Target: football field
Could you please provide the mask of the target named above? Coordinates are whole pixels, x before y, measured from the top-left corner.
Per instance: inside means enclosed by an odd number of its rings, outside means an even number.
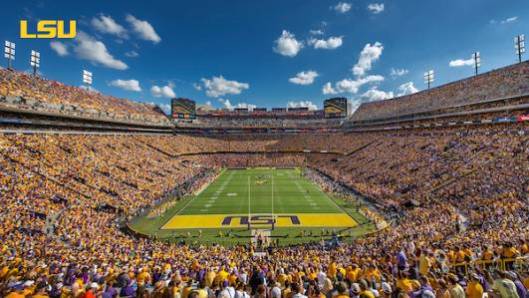
[[[299,169],[285,169],[257,168],[255,169],[229,169],[223,170],[217,179],[195,196],[191,198],[166,222],[161,226],[161,230],[198,229],[286,228],[351,228],[356,226],[357,222],[316,185],[310,181],[302,177]]]

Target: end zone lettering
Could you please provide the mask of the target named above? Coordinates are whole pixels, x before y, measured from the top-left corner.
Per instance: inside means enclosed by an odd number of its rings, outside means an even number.
[[[301,223],[298,216],[294,215],[279,215],[275,216],[267,215],[256,215],[251,217],[245,216],[226,216],[222,222],[222,226],[228,226],[232,224],[232,220],[239,219],[238,225],[246,225],[249,223],[255,225],[272,225],[274,222],[274,218],[287,218],[291,220],[292,225],[300,225]]]
[[[51,39],[55,38],[66,39],[76,38],[76,20],[69,20],[69,28],[68,32],[65,32],[65,21],[61,20],[41,20],[37,22],[37,33],[28,33],[28,20],[20,20],[20,38],[27,39]]]

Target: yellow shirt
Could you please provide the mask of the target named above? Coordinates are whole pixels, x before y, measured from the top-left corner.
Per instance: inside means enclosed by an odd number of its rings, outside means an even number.
[[[516,248],[512,247],[509,248],[504,248],[502,253],[503,257],[508,258],[513,258],[520,253],[518,251]]]
[[[466,291],[468,298],[482,298],[484,290],[480,283],[475,281],[471,281],[467,286]]]
[[[354,281],[358,280],[358,277],[360,273],[360,268],[356,268],[354,269],[350,268],[352,269],[347,270],[346,276],[347,278],[350,282],[354,282]]]
[[[405,292],[409,292],[413,291],[413,284],[411,280],[406,278],[402,278],[404,279],[398,279],[397,282],[396,286],[400,289]]]
[[[487,250],[483,252],[482,257],[483,260],[492,260],[494,256],[493,252],[491,250]]]
[[[206,285],[209,287],[211,287],[211,284],[212,286],[214,279],[215,281],[216,273],[214,271],[210,271],[208,272],[207,272],[205,280],[206,281]]]
[[[422,254],[421,255],[419,261],[419,271],[421,275],[427,275],[428,272],[431,265],[430,264],[430,260],[426,255]]]
[[[375,296],[372,291],[368,290],[366,290],[360,293],[360,297],[367,298],[375,298]]]
[[[229,274],[229,273],[224,270],[221,270],[217,275],[218,280],[221,282],[222,282],[228,278]]]
[[[328,276],[332,279],[334,279],[336,276],[337,270],[337,266],[335,262],[333,262],[329,265],[328,272]]]

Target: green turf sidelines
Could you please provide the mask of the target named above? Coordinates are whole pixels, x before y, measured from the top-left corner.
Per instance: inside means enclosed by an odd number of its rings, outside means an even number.
[[[134,218],[128,225],[137,233],[170,241],[183,241],[187,243],[194,242],[206,244],[235,244],[249,241],[251,234],[246,227],[228,228],[223,229],[213,228],[178,229],[179,230],[160,229],[177,215],[248,214],[265,214],[308,213],[316,215],[325,213],[348,214],[359,224],[355,227],[349,228],[337,228],[289,227],[277,228],[271,233],[272,238],[277,239],[281,245],[287,245],[311,242],[317,242],[337,234],[343,235],[345,240],[355,238],[375,230],[374,226],[363,215],[359,213],[357,207],[341,199],[331,197],[320,190],[318,186],[301,176],[299,169],[287,169],[258,168],[254,169],[226,169],[208,186],[195,196],[188,196],[177,202],[174,206],[158,217],[149,219],[144,217]]]

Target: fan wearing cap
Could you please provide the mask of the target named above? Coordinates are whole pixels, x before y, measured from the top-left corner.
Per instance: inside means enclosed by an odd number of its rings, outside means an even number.
[[[451,297],[454,298],[466,298],[464,290],[460,284],[458,282],[458,278],[457,276],[453,274],[449,274],[448,276],[449,292]]]
[[[369,288],[368,283],[365,279],[361,279],[359,284],[360,286],[360,295],[358,295],[362,298],[374,298],[376,297],[372,290]]]
[[[382,282],[381,285],[380,289],[381,297],[386,298],[391,297],[392,292],[392,288],[390,284],[386,282]]]
[[[336,292],[334,296],[333,294],[333,298],[345,298],[349,297],[347,293],[347,284],[346,286],[345,282],[339,282],[336,286]]]

